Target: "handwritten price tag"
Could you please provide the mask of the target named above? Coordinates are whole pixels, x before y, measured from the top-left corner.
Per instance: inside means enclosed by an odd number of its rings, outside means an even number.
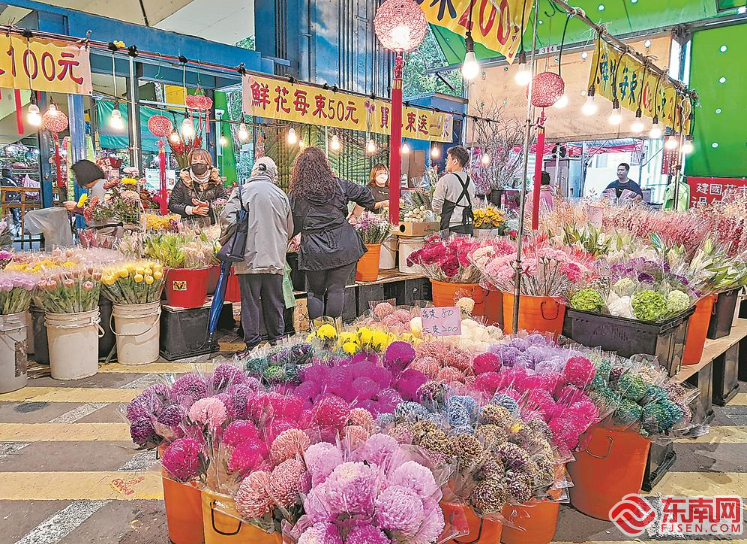
[[[458,307],[434,307],[432,308],[423,308],[421,311],[422,325],[424,334],[431,334],[435,336],[448,336],[461,335],[461,316]]]

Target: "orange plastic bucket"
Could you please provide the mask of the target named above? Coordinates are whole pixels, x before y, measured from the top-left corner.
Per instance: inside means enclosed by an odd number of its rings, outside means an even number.
[[[503,527],[501,542],[505,544],[546,544],[552,541],[556,530],[559,513],[559,502],[546,499],[540,501],[534,500],[522,506],[505,505],[502,513],[507,522],[517,527],[512,527],[508,524]]]
[[[432,286],[432,298],[435,307],[453,307],[459,297],[468,297],[473,299],[475,304],[472,315],[476,317],[485,315],[485,306],[487,291],[478,284],[474,283],[456,283],[446,282],[430,279]]]
[[[169,269],[166,274],[166,296],[168,305],[183,308],[198,308],[203,306],[206,300],[208,281],[211,268],[207,267],[199,269]]]
[[[363,281],[365,282],[374,281],[378,280],[379,270],[381,244],[365,244],[368,250],[359,260],[357,264],[356,275],[356,281]]]
[[[164,494],[164,500],[170,541],[176,544],[204,544],[204,539],[202,505],[200,490],[191,485],[185,484],[163,477],[162,479]]]
[[[556,337],[562,334],[565,311],[565,305],[561,304],[552,297],[521,295],[519,302],[519,315],[518,330],[547,332],[551,333]],[[513,333],[513,321],[514,293],[502,292],[503,308],[503,330],[507,333]]]
[[[585,450],[575,453],[576,461],[569,463],[567,467],[574,485],[569,491],[571,503],[576,509],[587,515],[598,519],[609,520],[609,510],[626,495],[640,492],[644,476],[650,445],[650,441],[633,431],[608,429],[595,425],[588,432],[588,444]]]
[[[711,294],[702,298],[696,303],[695,311],[691,316],[689,321],[682,363],[686,365],[699,363],[702,356],[705,342],[714,304],[718,295]]]
[[[208,490],[202,490],[202,519],[204,527],[204,544],[282,544],[282,537],[280,533],[267,533],[255,526],[243,522],[235,509],[235,503],[229,495],[215,493]]]
[[[463,505],[442,502],[441,505],[447,527],[447,531],[451,528],[469,533],[446,541],[450,544],[497,544],[500,540],[503,527],[500,522],[481,518],[477,516],[473,509],[467,506]]]
[[[487,291],[485,298],[484,309],[484,316],[486,319],[486,324],[498,326],[502,328],[503,324],[502,293],[501,291],[491,289]]]

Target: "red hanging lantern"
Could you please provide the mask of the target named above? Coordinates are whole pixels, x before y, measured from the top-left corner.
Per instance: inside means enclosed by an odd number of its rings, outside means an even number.
[[[185,103],[188,108],[200,111],[205,111],[210,110],[213,104],[212,99],[205,94],[203,89],[198,88],[193,95],[187,95],[185,99]]]
[[[543,72],[535,75],[532,85],[532,105],[539,108],[545,108],[553,105],[563,96],[565,87],[563,79],[557,74],[552,72]],[[529,90],[527,89],[527,97]]]
[[[428,24],[424,14],[418,3],[412,0],[387,0],[377,9],[374,21],[375,34],[386,49],[399,53],[410,51],[419,46],[424,39],[428,28]]]
[[[68,128],[68,119],[66,115],[55,106],[52,104],[49,110],[42,115],[42,127],[52,133],[58,133],[62,132]]]
[[[154,136],[159,137],[166,137],[172,132],[173,128],[171,121],[166,117],[162,115],[153,115],[148,121],[148,127],[150,131]]]

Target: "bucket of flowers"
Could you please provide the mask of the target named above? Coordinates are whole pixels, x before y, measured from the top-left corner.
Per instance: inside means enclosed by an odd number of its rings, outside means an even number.
[[[474,235],[478,238],[483,238],[493,236],[503,236],[506,231],[506,227],[505,214],[499,209],[491,205],[481,208],[474,209]]]
[[[0,393],[5,393],[25,387],[27,380],[27,313],[37,281],[35,275],[24,272],[13,272],[1,271],[0,276],[0,336],[4,341],[0,343]]]
[[[381,245],[390,234],[390,225],[387,219],[380,215],[375,214],[371,212],[364,212],[358,219],[354,226],[354,228],[367,248],[367,252],[361,257],[357,264],[356,277],[356,281],[375,281],[378,277]]]

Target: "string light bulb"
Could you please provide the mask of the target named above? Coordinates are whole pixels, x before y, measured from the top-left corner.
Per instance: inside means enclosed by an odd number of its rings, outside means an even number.
[[[658,139],[662,137],[663,133],[661,128],[659,125],[659,121],[658,116],[654,116],[653,121],[652,127],[648,136],[652,139]]]
[[[194,136],[195,132],[194,125],[192,121],[189,117],[185,117],[181,125],[181,129],[182,133],[185,138],[190,138]]]
[[[339,151],[341,148],[341,143],[337,135],[333,135],[331,139],[330,145],[330,149],[334,151]]]
[[[665,149],[669,150],[673,150],[677,148],[678,147],[678,143],[676,137],[669,137],[665,143]]]
[[[366,149],[367,153],[372,154],[376,153],[377,149],[377,148],[376,144],[373,139],[369,139],[367,143]]]
[[[686,155],[692,153],[694,149],[694,147],[692,141],[688,138],[683,144],[681,149],[682,153]]]
[[[239,140],[243,142],[248,140],[249,136],[245,123],[240,123],[238,132],[238,136]]]
[[[488,166],[490,164],[491,160],[491,157],[487,152],[483,154],[481,158],[481,162],[484,166]]]
[[[118,104],[115,104],[114,108],[111,114],[109,122],[110,127],[116,130],[122,130],[124,127],[124,123]]]
[[[569,99],[567,95],[563,94],[554,105],[554,107],[560,109],[564,108],[568,105]]]
[[[56,116],[59,112],[58,108],[57,107],[54,103],[50,103],[49,109],[48,110],[48,114],[51,116]]]
[[[518,70],[515,76],[515,80],[518,85],[523,86],[528,86],[532,78],[531,72],[528,68],[526,60],[526,54],[523,50],[519,56],[519,65]]]
[[[36,104],[33,103],[29,105],[27,115],[27,120],[28,124],[34,127],[38,127],[41,126],[42,120],[39,108]]]
[[[290,145],[294,145],[298,142],[298,138],[296,132],[294,128],[290,128],[288,132],[287,139],[288,144]]]
[[[615,98],[613,101],[613,109],[608,119],[609,123],[612,125],[619,125],[622,119],[621,111],[619,101]]]
[[[636,116],[634,121],[631,126],[631,131],[637,134],[642,133],[644,129],[644,125],[642,121],[642,110],[639,108],[636,112]]]
[[[440,149],[437,147],[435,146],[431,148],[430,154],[431,158],[437,159],[440,155]]]
[[[220,138],[220,145],[223,147],[227,146],[228,142],[227,138],[226,137],[222,135]]]
[[[302,139],[300,140],[299,141],[299,147],[300,149],[304,149],[306,145],[303,139]]]
[[[178,143],[180,139],[179,136],[179,134],[175,131],[174,131],[170,134],[169,138],[172,143]]]
[[[594,100],[594,94],[589,94],[585,103],[582,108],[582,113],[586,116],[591,116],[597,113],[598,107]]]
[[[475,79],[479,73],[480,67],[474,51],[474,42],[471,33],[468,29],[465,41],[466,52],[464,61],[461,70],[464,79],[469,80]]]
[[[410,147],[408,143],[406,142],[405,142],[402,144],[401,151],[402,154],[409,154],[410,152]]]

